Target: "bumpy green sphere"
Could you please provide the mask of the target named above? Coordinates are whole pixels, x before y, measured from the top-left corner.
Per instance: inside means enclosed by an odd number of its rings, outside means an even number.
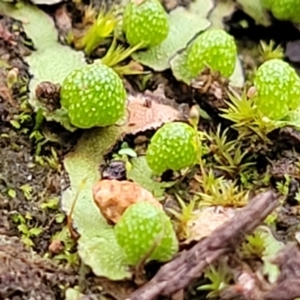
[[[123,250],[128,264],[134,266],[136,265],[149,254],[147,261],[154,260],[164,262],[172,259],[178,250],[178,241],[170,219],[161,209],[148,202],[138,202],[128,207],[114,228],[117,241]],[[155,249],[151,254],[150,253],[151,249]]]
[[[111,68],[99,63],[95,63],[74,71],[66,77],[62,85],[61,92],[61,104],[68,112],[71,123],[78,128],[102,127],[115,124],[125,113],[126,101],[127,95],[121,79]]]
[[[300,22],[300,4],[299,0],[261,0],[262,6],[267,9],[270,10],[276,19],[281,20],[289,21],[297,23]]]
[[[125,9],[123,17],[123,29],[126,35],[126,38],[129,44],[132,46],[136,45],[142,42],[144,47],[152,47],[157,45],[163,42],[167,38],[169,31],[169,23],[167,14],[161,4],[158,0],[130,0]]]
[[[172,123],[168,123],[162,126],[153,136],[147,149],[146,158],[148,164],[155,174],[159,175],[168,170],[172,170],[177,171],[184,168],[192,166],[196,162],[197,156],[197,136],[195,130],[187,124],[180,122],[176,122]]]
[[[259,67],[255,75],[254,84],[258,95],[255,98],[255,102],[259,110],[266,116],[275,120],[279,120],[288,115],[289,111],[298,108],[300,104],[300,80],[294,69],[287,63],[279,59],[273,59],[265,62]]]
[[[233,37],[225,32],[224,30],[218,29],[212,29],[207,31],[206,31],[198,36],[187,49],[187,67],[190,73],[193,77],[197,77],[205,68],[207,66],[214,71],[220,72],[223,76],[227,78],[231,76],[235,68],[236,59],[237,53],[236,46]]]

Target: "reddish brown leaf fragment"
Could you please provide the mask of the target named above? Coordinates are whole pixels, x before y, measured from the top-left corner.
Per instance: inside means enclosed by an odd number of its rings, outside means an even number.
[[[152,203],[157,207],[162,208],[162,206],[153,196],[150,192],[133,182],[126,181],[110,180],[101,180],[94,186],[93,190],[93,194],[94,200],[100,211],[105,218],[113,223],[117,223],[119,219],[127,207],[137,202],[144,201],[148,201]]]
[[[165,123],[181,119],[180,118],[179,112],[171,106],[155,102],[150,99],[142,94],[135,96],[129,96],[128,103],[128,120],[127,125],[125,129],[125,133],[130,134],[134,134],[145,131],[150,129],[154,129],[159,127]]]

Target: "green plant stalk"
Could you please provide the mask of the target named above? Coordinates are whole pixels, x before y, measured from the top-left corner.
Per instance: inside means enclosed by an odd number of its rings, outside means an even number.
[[[146,71],[136,70],[130,66],[130,64],[122,66],[117,66],[113,67],[113,69],[119,76],[128,75],[139,75],[148,74],[152,73],[150,71]]]
[[[203,181],[206,181],[207,177],[207,174],[204,167],[204,162],[202,158],[202,151],[201,142],[201,138],[200,134],[197,129],[197,126],[194,126],[194,131],[195,129],[198,137],[197,140],[197,145],[198,153],[197,158],[198,156],[198,161],[202,177],[203,177]]]
[[[189,237],[190,233],[188,225],[188,222],[192,220],[195,217],[194,210],[196,202],[194,198],[191,200],[188,205],[182,200],[178,194],[175,194],[176,198],[179,203],[182,212],[178,212],[171,208],[166,209],[172,214],[173,214],[179,223],[180,228],[179,229],[179,238],[180,236],[180,232],[183,236],[185,240]]]
[[[198,125],[200,117],[200,109],[198,106],[194,105],[191,109],[189,113],[189,116],[188,121],[191,126],[194,130],[195,131],[195,135],[199,138],[196,139],[196,146],[198,154],[197,156],[199,165],[200,165],[201,173],[203,168],[201,170],[202,160],[202,148],[200,138],[200,134],[198,131],[197,125]],[[191,167],[184,172],[184,173],[176,182],[177,185],[181,183],[186,177],[189,173],[191,169]],[[200,161],[201,159],[201,163]]]
[[[197,156],[198,162],[203,179],[206,180],[207,176],[206,172],[204,168],[204,162],[202,158],[202,151],[201,138],[204,136],[198,130],[198,125],[200,118],[200,112],[198,107],[195,106],[194,105],[190,111],[189,122],[194,130],[196,134],[197,138],[196,140],[197,152],[198,152]]]
[[[117,40],[116,36],[115,36],[110,47],[105,55],[101,60],[101,62],[109,67],[113,67],[115,66],[126,59],[126,58],[130,57],[133,53],[142,48],[143,43],[140,43],[132,47],[127,48],[127,49],[120,45],[117,45]]]
[[[112,68],[119,76],[128,75],[135,75],[146,74],[150,73],[147,71],[135,70],[130,64],[130,63],[126,65],[118,65],[122,62],[133,54],[133,53],[142,48],[142,43],[138,44],[133,47],[126,48],[121,45],[117,45],[117,40],[116,35],[115,35],[111,45],[108,50],[104,57],[100,60],[102,64]]]
[[[85,35],[84,35],[80,41],[80,46],[84,48],[84,52],[88,55],[90,55],[94,49],[96,49],[101,43],[104,39],[111,36],[117,24],[117,21],[112,11],[110,11],[106,14],[105,15],[104,11],[100,11],[100,12],[95,23],[91,26]]]
[[[73,213],[75,209],[76,204],[79,198],[80,193],[84,188],[86,184],[87,178],[88,177],[84,177],[82,181],[81,181],[77,190],[75,194],[75,196],[71,206],[69,214],[67,216],[67,226],[70,234],[73,239],[74,237],[74,240],[77,240],[78,236],[77,235],[74,231],[72,227],[72,219]]]

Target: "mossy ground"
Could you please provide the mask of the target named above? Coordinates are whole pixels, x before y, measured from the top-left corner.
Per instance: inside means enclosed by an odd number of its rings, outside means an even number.
[[[35,129],[34,113],[25,105],[27,84],[30,76],[28,67],[21,58],[32,50],[26,41],[19,23],[0,15],[0,27],[3,31],[0,41],[0,57],[10,65],[18,69],[20,80],[9,90],[4,84],[0,84],[0,233],[0,298],[15,299],[64,299],[64,288],[77,285],[86,291],[87,299],[96,299],[101,293],[99,285],[108,297],[122,299],[132,290],[132,286],[123,285],[116,288],[115,284],[106,280],[96,278],[76,260],[76,249],[71,245],[68,250],[69,254],[75,253],[73,257],[64,253],[60,260],[60,269],[56,269],[51,260],[57,259],[50,247],[54,235],[62,231],[67,222],[59,210],[59,204],[52,199],[60,199],[63,173],[62,160],[63,156],[75,144],[80,133],[70,134],[55,124],[44,124],[40,129],[44,137],[50,138],[46,143],[44,138],[37,140],[38,133]],[[284,180],[284,176],[290,171],[290,166],[294,166],[297,158],[292,149],[300,147],[300,138],[293,132],[281,132],[276,142],[266,150],[271,163],[266,161],[264,155],[257,155],[256,167],[261,179],[269,169],[272,179],[267,183],[274,188],[277,182]],[[292,240],[294,232],[298,229],[300,219],[298,204],[293,200],[299,186],[299,176],[293,172],[287,191],[285,205],[281,208],[277,222],[276,235],[283,240]],[[276,29],[272,28],[262,32],[262,36],[253,35],[253,31],[243,31],[236,25],[239,18],[235,15],[236,20],[228,21],[229,28],[238,37],[244,65],[250,74],[257,61],[257,41],[261,38],[269,40],[275,37],[284,43],[295,37],[278,37]],[[163,73],[155,74],[146,87],[153,91],[159,84],[164,83],[167,97],[179,99],[181,103],[191,102],[194,92],[174,80],[169,71]],[[204,95],[196,99],[215,117],[215,109]],[[192,285],[188,291],[186,299],[200,299],[205,293],[197,294]],[[201,124],[203,128],[215,129],[219,120],[205,121]],[[0,67],[0,82],[6,82],[7,74]],[[13,276],[13,280],[8,281],[7,273],[12,271],[23,275]],[[172,1],[163,1],[169,9],[177,4]],[[132,144],[137,140],[130,136],[127,141]],[[182,6],[188,1],[179,1]],[[35,256],[30,255],[32,250],[36,252]],[[29,245],[25,250],[23,243]],[[150,275],[156,267],[149,271]],[[168,174],[164,175],[168,179]]]

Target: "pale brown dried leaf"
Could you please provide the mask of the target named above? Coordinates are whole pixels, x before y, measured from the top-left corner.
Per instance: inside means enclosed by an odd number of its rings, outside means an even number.
[[[188,244],[194,241],[199,241],[203,238],[209,236],[216,229],[228,221],[234,216],[236,209],[220,207],[206,207],[200,210],[194,211],[195,217],[188,222],[188,229],[189,235],[188,239],[184,241],[184,244]]]
[[[54,14],[55,22],[57,27],[60,31],[62,33],[66,34],[72,30],[72,20],[69,14],[68,14],[66,5],[64,4],[57,9]]]
[[[159,102],[154,100],[153,98],[146,94],[139,94],[135,96],[130,95],[128,98],[128,120],[127,125],[125,128],[125,134],[134,134],[148,130],[157,128],[161,126],[165,123],[171,122],[180,119],[180,113],[174,108],[168,105]]]
[[[16,43],[14,39],[14,35],[4,26],[0,23],[0,39],[1,39],[5,42],[12,45],[16,45]]]
[[[101,180],[93,187],[93,194],[94,200],[100,211],[105,218],[110,221],[117,223],[119,219],[128,206],[141,201],[147,201],[152,203],[156,206],[162,209],[162,205],[155,199],[151,193],[134,182],[113,180]]]
[[[11,90],[3,83],[0,83],[0,100],[1,98],[5,101],[9,102],[12,106],[17,107],[18,107],[18,106],[14,99],[13,98]]]

